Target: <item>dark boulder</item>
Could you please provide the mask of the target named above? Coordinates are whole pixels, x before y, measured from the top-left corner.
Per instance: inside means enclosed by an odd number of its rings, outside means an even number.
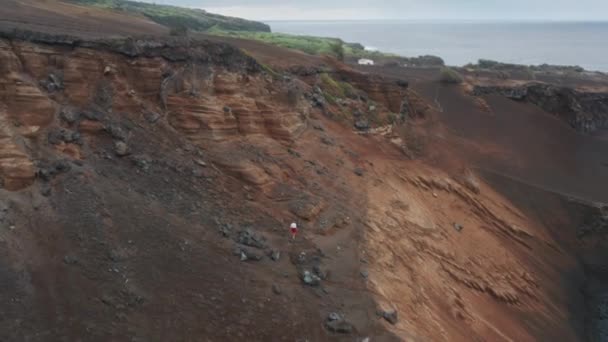
[[[329,314],[325,323],[326,328],[331,332],[336,333],[345,334],[349,334],[353,332],[354,328],[352,324],[345,320],[345,319],[342,315],[338,313],[333,312]]]
[[[370,129],[370,125],[369,120],[368,120],[365,118],[360,118],[355,121],[354,126],[357,130],[364,131],[368,130]]]

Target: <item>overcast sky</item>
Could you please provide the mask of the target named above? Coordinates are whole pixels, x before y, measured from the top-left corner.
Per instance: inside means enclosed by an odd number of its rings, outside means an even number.
[[[347,20],[360,19],[436,19],[457,20],[461,19],[488,20],[608,20],[608,0],[378,0],[374,1],[354,0],[192,0],[144,0],[160,4],[169,4],[206,9],[210,12],[258,20],[332,20],[343,19]]]

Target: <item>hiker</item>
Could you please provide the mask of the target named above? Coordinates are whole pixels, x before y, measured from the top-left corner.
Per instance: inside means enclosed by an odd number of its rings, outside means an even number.
[[[294,222],[295,223],[291,223],[290,227],[290,231],[292,236],[292,240],[295,240],[297,232],[298,232],[297,224]]]

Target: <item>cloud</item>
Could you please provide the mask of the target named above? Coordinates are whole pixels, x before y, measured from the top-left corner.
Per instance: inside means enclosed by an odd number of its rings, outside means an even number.
[[[572,20],[608,20],[608,0],[513,0],[507,1],[485,0],[379,0],[375,1],[357,0],[259,0],[253,1],[235,0],[145,0],[152,3],[169,4],[206,9],[211,12],[259,20],[298,19],[317,20],[330,19],[450,19],[485,19],[489,20],[504,19]]]

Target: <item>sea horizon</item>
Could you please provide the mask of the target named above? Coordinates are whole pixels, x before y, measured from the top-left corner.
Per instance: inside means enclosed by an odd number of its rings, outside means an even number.
[[[432,55],[440,57],[449,65],[460,66],[476,62],[480,59],[488,59],[506,63],[529,65],[539,65],[543,64],[580,66],[590,71],[608,72],[608,61],[603,56],[608,55],[608,47],[605,43],[608,36],[608,21],[509,19],[500,20],[474,19],[443,20],[435,19],[377,19],[355,20],[270,20],[264,22],[270,25],[272,32],[338,38],[350,43],[360,43],[367,48],[408,57],[424,55]]]

